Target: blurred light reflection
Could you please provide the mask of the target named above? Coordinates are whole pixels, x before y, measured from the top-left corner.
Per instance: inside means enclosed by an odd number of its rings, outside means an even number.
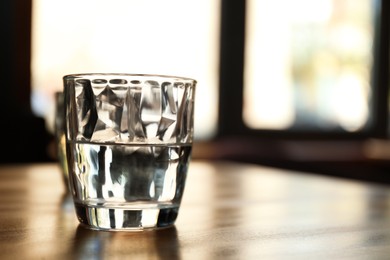
[[[247,5],[247,33],[246,37],[244,105],[243,118],[248,127],[262,129],[313,128],[322,130],[339,129],[350,131],[356,131],[364,127],[369,121],[370,88],[374,23],[373,20],[374,2],[370,0],[353,1],[349,0],[320,0],[316,1],[304,0],[291,1],[287,0],[249,0]]]

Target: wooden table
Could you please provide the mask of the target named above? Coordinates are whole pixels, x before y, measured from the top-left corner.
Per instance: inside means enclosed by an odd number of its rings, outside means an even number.
[[[113,232],[88,230],[78,225],[71,201],[65,194],[58,165],[53,163],[0,166],[0,259],[190,259],[390,259],[390,186],[380,185],[270,168],[252,165],[226,162],[193,161],[191,165],[181,209],[175,226],[171,228],[141,232]]]

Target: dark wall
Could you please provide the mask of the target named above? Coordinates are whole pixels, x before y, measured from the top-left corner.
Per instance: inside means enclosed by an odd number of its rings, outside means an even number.
[[[0,3],[0,79],[0,133],[1,142],[0,163],[15,163],[51,161],[48,151],[48,146],[53,139],[51,135],[47,132],[44,119],[34,116],[31,109],[30,67],[31,55],[31,36],[32,0],[1,0]]]

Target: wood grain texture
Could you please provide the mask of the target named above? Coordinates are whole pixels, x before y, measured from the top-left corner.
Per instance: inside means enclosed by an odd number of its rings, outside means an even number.
[[[191,165],[181,209],[175,226],[171,228],[141,232],[113,232],[88,230],[78,225],[70,198],[66,196],[58,165],[51,163],[0,166],[0,259],[188,259],[390,259],[390,186],[321,176],[239,163],[198,161],[194,160]]]

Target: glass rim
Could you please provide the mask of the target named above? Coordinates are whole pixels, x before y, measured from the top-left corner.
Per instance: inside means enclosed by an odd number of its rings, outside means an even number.
[[[63,76],[63,80],[75,79],[88,77],[99,76],[109,76],[130,77],[151,77],[165,79],[169,79],[177,81],[190,81],[194,83],[195,85],[197,82],[197,80],[187,77],[173,75],[157,74],[147,74],[137,73],[75,73],[73,74],[68,74]]]

